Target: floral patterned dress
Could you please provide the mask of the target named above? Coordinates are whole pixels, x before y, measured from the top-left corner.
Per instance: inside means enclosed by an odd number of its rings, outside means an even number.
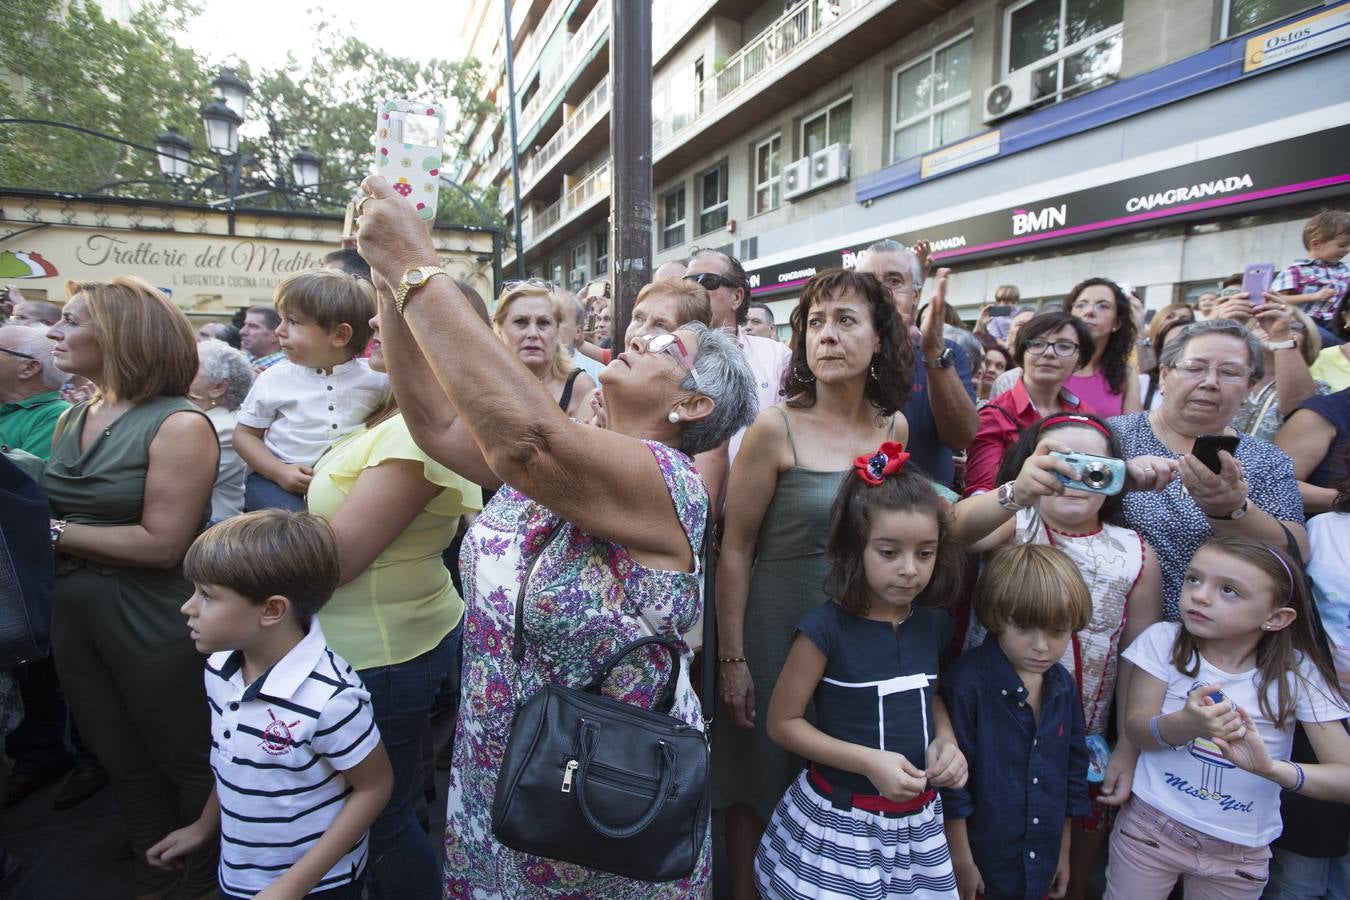
[[[682,651],[678,673],[671,673],[668,655],[660,647],[637,650],[606,680],[604,694],[649,709],[670,676],[678,679],[672,715],[702,730],[701,705],[688,673],[692,654],[680,636],[700,618],[702,577],[698,563],[708,507],[707,490],[688,457],[660,443],[648,441],[696,559],[695,572],[653,571],[632,559],[625,548],[581,531],[555,514],[506,485],[480,513],[462,543],[461,566],[467,608],[463,638],[462,696],[449,781],[444,889],[446,898],[636,898],[708,896],[710,880],[710,835],[705,840],[701,857],[689,879],[663,884],[640,882],[564,862],[525,854],[500,845],[491,834],[491,813],[497,778],[517,706],[548,682],[579,686],[596,674],[607,657],[625,643],[653,634],[670,638]],[[521,581],[537,556],[523,612],[527,648],[519,671],[512,660],[514,608]]]

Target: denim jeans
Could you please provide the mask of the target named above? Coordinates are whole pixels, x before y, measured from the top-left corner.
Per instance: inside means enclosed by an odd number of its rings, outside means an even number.
[[[1263,900],[1350,900],[1350,847],[1345,855],[1331,859],[1307,857],[1274,847],[1271,865],[1269,886],[1263,895]]]
[[[278,508],[292,511],[303,512],[306,508],[305,497],[288,492],[272,481],[254,472],[249,472],[245,482],[244,511],[249,512],[272,508]]]
[[[371,696],[374,717],[393,770],[394,786],[390,801],[371,827],[366,889],[369,900],[395,900],[441,896],[438,844],[420,827],[416,815],[422,787],[424,741],[432,705],[451,671],[458,681],[462,621],[435,648],[407,662],[357,672]]]

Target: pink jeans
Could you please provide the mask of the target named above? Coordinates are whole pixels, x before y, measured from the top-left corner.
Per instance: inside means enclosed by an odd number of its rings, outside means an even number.
[[[1180,823],[1135,796],[1130,799],[1117,820],[1111,836],[1105,900],[1166,900],[1178,877],[1184,877],[1185,900],[1258,900],[1267,884],[1271,852],[1269,847],[1245,847],[1212,837]]]

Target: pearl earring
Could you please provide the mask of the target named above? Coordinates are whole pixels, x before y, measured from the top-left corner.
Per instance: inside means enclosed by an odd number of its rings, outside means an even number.
[[[669,423],[675,424],[679,422],[681,417],[679,413],[675,411],[671,411],[667,416]]]

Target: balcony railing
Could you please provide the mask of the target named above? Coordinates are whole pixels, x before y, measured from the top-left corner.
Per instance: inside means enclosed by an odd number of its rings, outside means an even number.
[[[551,139],[536,152],[531,160],[527,182],[536,179],[544,173],[550,163],[558,154],[575,136],[589,128],[609,107],[608,78],[604,78],[573,112]]]
[[[560,198],[533,217],[535,232],[541,236],[560,221],[563,212],[564,198]]]
[[[538,23],[524,39],[517,48],[513,62],[517,72],[524,73],[533,65],[540,50],[543,46],[570,4],[569,0],[553,0]]]
[[[607,194],[610,186],[610,167],[607,161],[564,194],[555,202],[534,217],[533,236],[525,236],[525,243],[527,247],[543,237],[550,231],[572,219],[585,206],[594,199]]]
[[[601,33],[607,28],[609,21],[609,2],[598,2],[576,33],[570,36],[563,51],[551,68],[540,76],[540,88],[521,111],[521,130],[527,132],[531,129],[548,102],[555,98],[565,85],[566,77],[584,54],[589,51]]]
[[[779,70],[806,45],[848,17],[872,0],[808,0],[782,15],[756,38],[725,61],[693,97],[693,107],[672,111],[653,123],[653,146],[657,149],[689,126],[712,114],[724,103],[739,95],[746,86],[756,82],[772,72]]]

